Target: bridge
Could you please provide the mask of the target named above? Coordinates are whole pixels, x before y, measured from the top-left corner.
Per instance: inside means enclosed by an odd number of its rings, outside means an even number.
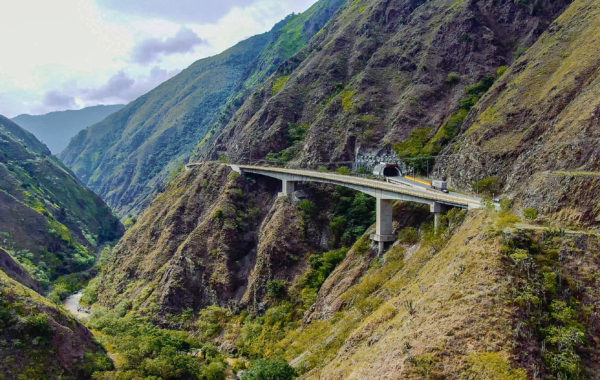
[[[434,215],[434,227],[438,228],[440,214],[450,207],[457,207],[467,209],[474,209],[482,207],[479,199],[456,193],[451,194],[428,188],[359,177],[334,173],[297,169],[247,165],[226,164],[233,170],[241,174],[254,174],[279,179],[282,183],[282,190],[278,195],[287,197],[294,192],[297,183],[308,182],[317,182],[347,187],[364,193],[376,198],[376,232],[370,238],[378,243],[380,254],[385,250],[386,244],[395,241],[396,237],[393,233],[392,204],[394,200],[409,201],[429,205],[431,211]],[[190,163],[185,168],[202,165],[204,163]]]

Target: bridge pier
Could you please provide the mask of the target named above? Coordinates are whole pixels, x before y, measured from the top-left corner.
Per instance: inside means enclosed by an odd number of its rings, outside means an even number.
[[[440,220],[441,214],[449,207],[437,202],[433,202],[430,207],[430,211],[434,214],[434,231],[437,233],[440,227]]]
[[[287,197],[292,194],[295,190],[295,181],[285,180],[287,179],[282,179],[282,190],[278,195],[281,197]]]
[[[383,254],[386,250],[386,245],[391,242],[395,241],[396,237],[393,233],[393,200],[389,199],[383,199],[379,197],[376,197],[376,233],[371,235],[372,240],[378,243],[378,255]]]

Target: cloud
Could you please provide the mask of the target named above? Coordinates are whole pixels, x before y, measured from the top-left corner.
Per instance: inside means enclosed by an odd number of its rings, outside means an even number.
[[[187,53],[193,51],[195,46],[206,43],[206,41],[197,36],[192,30],[184,27],[182,27],[174,37],[164,39],[156,39],[154,38],[145,40],[135,47],[132,54],[132,58],[135,63],[146,64],[159,60],[161,54],[167,55]]]
[[[46,93],[43,100],[44,105],[48,107],[65,108],[71,108],[75,106],[76,102],[74,97],[60,92],[60,91],[53,90]]]
[[[228,13],[233,7],[240,6],[249,6],[258,0],[221,0],[217,1],[187,0],[173,0],[169,1],[159,0],[97,0],[97,3],[102,7],[124,13],[147,17],[152,17],[166,19],[180,23],[194,23],[199,24],[216,22]]]
[[[109,78],[107,82],[99,87],[76,90],[78,99],[84,104],[94,104],[102,102],[107,103],[127,103],[146,93],[177,74],[182,70],[167,70],[156,66],[153,67],[148,75],[142,75],[134,78],[125,72],[121,71]]]

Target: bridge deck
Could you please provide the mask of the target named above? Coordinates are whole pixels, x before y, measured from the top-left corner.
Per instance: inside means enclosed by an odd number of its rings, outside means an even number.
[[[471,197],[452,194],[447,194],[437,190],[422,188],[422,189],[393,184],[379,180],[370,179],[325,172],[306,170],[246,165],[230,165],[234,170],[239,168],[242,171],[269,176],[290,181],[311,181],[329,183],[337,185],[348,186],[357,189],[363,188],[381,192],[387,194],[391,193],[412,198],[421,199],[427,202],[437,202],[454,206],[466,208],[477,208],[481,207],[480,201]]]

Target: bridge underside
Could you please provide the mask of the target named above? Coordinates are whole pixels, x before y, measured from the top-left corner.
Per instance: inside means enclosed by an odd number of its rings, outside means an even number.
[[[420,203],[429,205],[431,211],[434,215],[434,223],[436,231],[439,226],[440,214],[450,207],[455,207],[468,208],[468,206],[461,204],[456,204],[449,202],[444,202],[382,189],[378,189],[367,186],[328,179],[317,178],[305,176],[274,172],[265,170],[260,170],[240,168],[232,164],[232,169],[241,174],[256,174],[278,179],[282,181],[282,191],[278,194],[283,197],[289,196],[295,191],[296,183],[303,182],[313,182],[337,185],[353,189],[367,194],[376,198],[376,233],[371,235],[371,239],[378,244],[378,250],[379,254],[384,253],[391,243],[395,241],[396,237],[393,232],[393,201],[397,200]]]

